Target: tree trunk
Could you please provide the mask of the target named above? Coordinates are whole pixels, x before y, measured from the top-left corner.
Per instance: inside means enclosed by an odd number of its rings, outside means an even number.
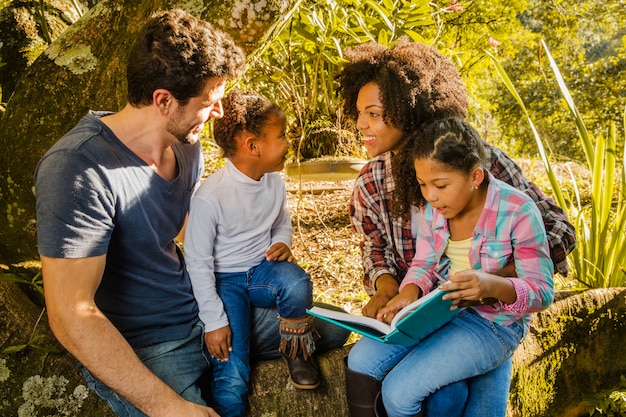
[[[545,417],[552,416],[581,417],[589,414],[580,404],[594,392],[614,386],[618,383],[620,375],[626,374],[626,301],[626,288],[588,290],[582,293],[566,292],[558,293],[558,300],[546,311],[536,315],[529,334],[515,354],[508,417]],[[251,376],[248,416],[255,417],[347,417],[343,357],[347,355],[351,346],[346,346],[317,357],[324,380],[318,389],[309,391],[293,389],[288,382],[287,369],[282,360],[263,361],[254,365]],[[28,403],[21,392],[23,384],[34,375],[50,378],[62,376],[68,380],[65,397],[84,381],[76,369],[74,359],[66,353],[59,354],[31,348],[17,352],[0,358],[0,415],[15,416],[18,408]],[[45,336],[39,343],[59,348],[49,330],[44,315],[40,322],[41,309],[16,289],[16,284],[0,283],[0,350],[27,343],[32,334]],[[113,416],[106,406],[91,393],[79,411],[70,415],[74,417]],[[9,378],[2,378],[6,370],[10,373]]]
[[[2,42],[0,53],[0,86],[2,90],[2,103],[6,103],[11,95],[20,76],[25,70],[49,44],[61,34],[87,10],[88,6],[79,1],[63,0],[30,1],[24,0],[14,0],[0,11],[0,38]]]
[[[0,260],[10,263],[37,258],[35,231],[35,202],[32,177],[38,161],[49,147],[72,127],[89,109],[120,110],[126,103],[125,64],[131,44],[143,23],[154,11],[182,6],[178,2],[171,0],[137,1],[110,0],[100,2],[54,41],[21,76],[0,123],[0,199]],[[287,2],[278,0],[270,1],[260,10],[244,12],[241,17],[232,11],[237,0],[206,0],[187,4],[190,12],[213,23],[228,32],[249,52],[253,50],[271,26],[281,15]]]

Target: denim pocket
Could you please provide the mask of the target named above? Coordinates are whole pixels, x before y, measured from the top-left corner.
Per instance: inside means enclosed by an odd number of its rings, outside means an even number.
[[[523,325],[518,321],[506,326],[501,326],[495,323],[491,322],[489,324],[492,330],[501,342],[503,347],[512,355],[515,350],[521,341],[523,336]]]

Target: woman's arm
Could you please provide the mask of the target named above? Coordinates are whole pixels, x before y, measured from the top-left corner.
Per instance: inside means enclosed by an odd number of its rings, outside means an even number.
[[[350,218],[353,229],[362,236],[361,248],[364,273],[364,285],[367,292],[371,295],[377,286],[376,281],[380,276],[387,274],[393,276],[399,284],[399,277],[403,271],[399,271],[397,267],[408,266],[398,254],[398,250],[394,246],[394,241],[389,231],[393,228],[391,214],[388,209],[388,202],[390,198],[386,190],[384,181],[385,161],[380,159],[374,159],[365,166],[357,179],[350,203],[349,210]]]
[[[563,275],[567,275],[568,268],[566,256],[574,249],[576,242],[576,236],[574,227],[567,219],[564,212],[552,199],[547,197],[539,190],[537,186],[524,177],[519,166],[514,162],[501,150],[485,142],[485,147],[489,157],[489,163],[487,167],[494,177],[519,189],[529,196],[535,203],[539,209],[545,228],[550,249],[550,255],[554,263],[555,270]]]

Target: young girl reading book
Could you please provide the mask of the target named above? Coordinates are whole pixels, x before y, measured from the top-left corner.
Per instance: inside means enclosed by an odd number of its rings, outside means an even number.
[[[421,220],[411,222],[418,227],[415,256],[396,296],[378,312],[377,319],[389,322],[400,309],[439,286],[456,309],[462,300],[479,300],[479,305],[467,307],[446,325],[414,346],[387,345],[363,337],[351,350],[348,359],[348,369],[382,381],[382,400],[389,417],[409,417],[422,415],[422,401],[432,393],[447,384],[489,372],[509,359],[528,329],[532,313],[545,309],[553,300],[553,265],[541,216],[534,202],[522,192],[496,179],[482,167],[484,152],[482,140],[473,128],[460,119],[446,119],[431,124],[420,130],[419,137],[399,152],[393,166],[393,178],[396,185],[393,202],[395,215],[406,213]],[[514,263],[516,276],[503,278],[489,273],[501,269],[510,262]]]

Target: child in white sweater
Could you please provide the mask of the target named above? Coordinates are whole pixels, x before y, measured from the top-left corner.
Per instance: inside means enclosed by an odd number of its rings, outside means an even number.
[[[281,339],[280,350],[288,365],[291,384],[300,389],[315,389],[319,384],[318,370],[310,356],[315,349],[316,332],[305,310],[312,306],[312,285],[309,274],[297,265],[291,251],[292,230],[284,182],[278,172],[283,169],[288,147],[285,137],[286,119],[280,108],[263,97],[234,90],[223,102],[224,118],[215,121],[214,137],[227,159],[226,166],[208,177],[193,195],[185,238],[185,253],[195,296],[199,306],[199,316],[205,327],[205,340],[214,365],[211,391],[215,408],[222,417],[244,416],[249,371],[251,312],[254,307],[276,307],[279,315]]]

